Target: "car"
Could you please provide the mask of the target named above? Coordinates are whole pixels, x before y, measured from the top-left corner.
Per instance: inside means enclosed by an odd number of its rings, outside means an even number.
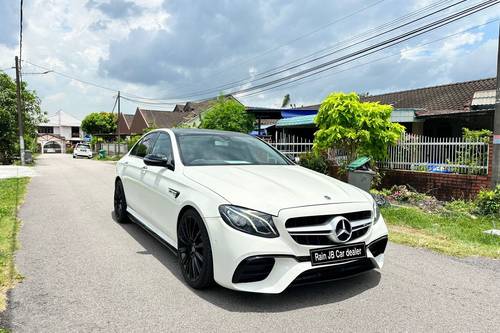
[[[76,158],[80,156],[89,158],[90,160],[92,157],[92,151],[89,144],[81,143],[77,143],[73,151],[73,158]]]
[[[216,283],[224,287],[245,292],[280,293],[292,286],[344,278],[370,270],[382,268],[388,236],[387,227],[372,196],[367,192],[330,177],[299,166],[264,141],[246,134],[210,130],[176,129],[158,129],[145,134],[117,164],[114,197],[114,215],[119,223],[136,222],[174,251],[178,257],[180,271],[188,285],[196,289],[206,288]]]

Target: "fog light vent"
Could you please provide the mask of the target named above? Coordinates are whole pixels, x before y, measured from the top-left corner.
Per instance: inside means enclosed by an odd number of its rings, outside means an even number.
[[[276,260],[272,257],[253,256],[245,259],[239,264],[234,273],[232,280],[233,283],[254,282],[264,280],[270,273]]]

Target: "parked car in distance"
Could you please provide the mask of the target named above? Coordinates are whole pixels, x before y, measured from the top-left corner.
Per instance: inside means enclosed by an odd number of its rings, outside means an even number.
[[[90,159],[92,158],[92,152],[91,148],[89,144],[81,143],[77,143],[73,151],[73,158],[82,157],[86,157]]]
[[[133,220],[177,252],[180,269],[185,280],[193,288],[206,288],[215,282],[224,287],[249,292],[280,293],[290,286],[337,279],[374,269],[382,268],[387,240],[387,228],[374,200],[369,193],[335,179],[297,165],[266,143],[249,135],[230,132],[193,129],[158,129],[144,135],[124,157],[118,161],[114,197],[115,219],[122,224]]]

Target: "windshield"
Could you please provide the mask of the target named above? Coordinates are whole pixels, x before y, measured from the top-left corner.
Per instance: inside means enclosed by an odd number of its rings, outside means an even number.
[[[213,165],[282,165],[291,164],[287,159],[265,143],[258,139],[247,135],[221,134],[183,134],[177,135],[177,139],[181,157],[184,165],[190,166]]]

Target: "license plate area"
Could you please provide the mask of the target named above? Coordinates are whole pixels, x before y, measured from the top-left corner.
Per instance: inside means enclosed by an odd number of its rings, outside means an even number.
[[[366,247],[365,243],[355,243],[346,245],[334,246],[317,249],[310,250],[311,264],[315,266],[336,263],[359,259],[366,257]]]

